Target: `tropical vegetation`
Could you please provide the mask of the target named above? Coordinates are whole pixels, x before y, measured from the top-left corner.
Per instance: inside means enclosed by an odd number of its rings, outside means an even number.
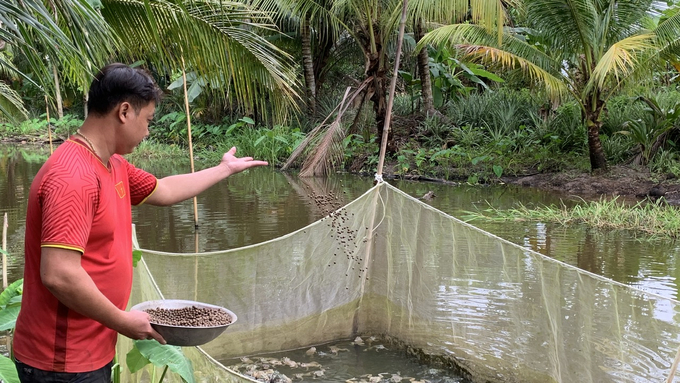
[[[369,174],[378,172],[380,141],[387,134],[388,173],[401,176],[467,180],[471,183],[500,181],[504,175],[568,170],[605,171],[612,163],[644,167],[659,175],[680,178],[680,90],[678,84],[680,65],[680,5],[674,1],[632,0],[261,0],[8,0],[0,2],[0,139],[58,142],[74,132],[86,116],[87,88],[97,68],[115,60],[147,69],[166,92],[148,139],[133,156],[177,156],[186,152],[191,138],[199,159],[214,160],[231,147],[280,167],[300,166],[304,157],[323,163],[319,173],[340,169]],[[614,200],[580,211],[556,208],[539,211],[541,220],[574,221],[596,218],[622,227],[628,222],[658,229],[660,234],[674,236],[677,218],[658,205],[637,206],[631,217]],[[11,330],[11,316],[17,313],[19,284],[0,296],[0,324],[0,330]],[[157,350],[142,344],[130,357],[134,366],[155,363]],[[406,10],[406,33],[401,57],[397,61],[399,25],[404,5]],[[0,357],[0,376],[12,380],[7,361]],[[396,93],[391,97],[387,86],[398,72]],[[517,211],[509,214],[534,218],[535,211]],[[614,213],[601,219],[597,212]]]
[[[420,41],[418,45],[437,44],[451,45],[472,59],[485,61],[505,69],[519,69],[522,76],[544,89],[547,97],[556,102],[574,100],[580,107],[582,121],[586,124],[591,168],[596,169],[606,168],[606,160],[600,137],[600,133],[607,100],[620,93],[626,85],[657,82],[659,74],[668,69],[667,64],[677,62],[680,33],[680,18],[675,9],[665,11],[660,19],[654,1],[597,1],[525,0],[526,17],[523,21],[524,27],[508,29],[500,35],[471,24],[456,24],[438,28]]]
[[[8,1],[0,5],[0,114],[5,135],[47,131],[49,110],[56,110],[57,122],[49,121],[57,140],[70,132],[85,115],[86,90],[94,70],[107,62],[122,61],[147,68],[168,94],[160,107],[150,142],[187,148],[189,129],[201,157],[236,142],[242,153],[257,154],[279,166],[299,166],[304,155],[323,153],[313,159],[329,163],[324,169],[342,168],[359,172],[375,172],[389,98],[387,85],[394,72],[397,31],[402,5],[406,4],[406,32],[386,151],[391,173],[490,182],[504,175],[540,171],[559,171],[567,168],[606,170],[609,164],[629,163],[665,173],[677,171],[677,93],[679,17],[675,2],[576,0],[451,1],[265,0],[212,1],[206,0],[61,0],[49,2]],[[331,132],[336,138],[328,140],[324,132]]]

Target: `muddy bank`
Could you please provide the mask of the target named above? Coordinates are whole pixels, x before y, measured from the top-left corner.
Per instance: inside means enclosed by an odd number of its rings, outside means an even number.
[[[606,172],[595,173],[571,171],[556,173],[539,173],[521,176],[503,176],[500,181],[506,184],[520,185],[524,187],[541,189],[561,194],[567,197],[578,197],[588,200],[597,200],[602,197],[618,197],[633,202],[641,200],[650,200],[654,201],[662,199],[671,205],[680,205],[680,180],[672,175],[665,175],[651,174],[648,169],[625,166],[613,166]],[[455,181],[445,180],[416,175],[394,175],[394,164],[386,165],[385,179],[396,178],[427,182],[433,182],[457,185],[466,182],[466,175],[460,173]],[[490,182],[499,182],[497,179]]]
[[[662,198],[668,203],[674,205],[680,205],[680,180],[671,175],[665,176],[653,175],[646,169],[623,166],[614,166],[608,172],[594,173],[582,173],[572,172],[539,174],[517,177],[504,177],[503,182],[558,192],[568,195],[578,196],[587,199],[596,199],[602,196],[609,197],[619,196],[632,200],[650,199],[655,200]]]

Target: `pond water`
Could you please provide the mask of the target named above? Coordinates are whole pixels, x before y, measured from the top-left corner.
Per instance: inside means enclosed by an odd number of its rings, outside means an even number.
[[[437,368],[418,362],[415,358],[407,356],[404,352],[385,345],[378,340],[371,342],[368,337],[365,342],[359,337],[360,342],[346,340],[317,346],[313,348],[296,350],[253,357],[220,361],[226,366],[244,375],[273,382],[282,374],[294,381],[311,381],[321,383],[329,382],[386,383],[406,382],[421,383],[470,383],[470,381],[443,368]]]
[[[333,193],[341,203],[348,202],[362,194],[374,184],[372,178],[341,174],[326,178],[302,178],[270,168],[256,168],[234,176],[212,187],[197,198],[199,228],[195,231],[193,198],[170,207],[141,206],[132,209],[140,247],[169,252],[196,252],[230,249],[261,242],[292,232],[324,216],[324,212],[314,203],[313,196]],[[610,231],[581,226],[566,227],[538,222],[479,222],[473,224],[500,237],[587,271],[663,296],[677,299],[680,273],[680,249],[674,241],[648,241],[628,231]],[[432,190],[437,197],[425,202],[455,217],[463,217],[466,212],[491,207],[500,209],[516,207],[521,203],[526,206],[573,203],[574,197],[510,185],[480,186],[461,185],[457,186],[433,183],[387,180],[392,184],[408,194],[419,197]],[[22,277],[22,260],[26,202],[31,181],[50,152],[16,145],[0,145],[0,213],[8,213],[8,250],[11,255],[8,270],[10,282]],[[150,162],[138,165],[160,177],[189,171],[187,159],[178,159],[169,163]]]

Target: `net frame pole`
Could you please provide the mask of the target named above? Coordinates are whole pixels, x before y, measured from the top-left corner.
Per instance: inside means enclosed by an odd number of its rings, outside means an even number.
[[[680,347],[679,347],[672,365],[668,378],[667,377],[666,383],[670,383],[673,382],[677,368],[680,363]]]
[[[8,219],[8,215],[5,211],[4,216],[2,232],[2,248],[3,252],[2,255],[2,286],[3,290],[8,287],[7,274],[7,241]]]
[[[400,21],[396,55],[393,74],[390,85],[388,103],[385,120],[383,128],[383,133],[381,143],[379,159],[376,176],[376,181],[382,182],[382,176],[387,145],[391,122],[392,112],[397,78],[400,65],[400,60],[402,49],[405,26],[407,14],[408,0],[403,0],[402,12]]]
[[[194,173],[195,169],[194,164],[193,148],[192,139],[191,123],[189,103],[188,98],[187,83],[185,67],[185,61],[182,54],[181,58],[182,64],[183,90],[184,92],[184,98],[185,110],[187,122],[187,130],[189,147],[191,172]],[[194,217],[195,229],[198,229],[199,225],[198,221],[197,202],[197,197],[194,195],[193,200]]]

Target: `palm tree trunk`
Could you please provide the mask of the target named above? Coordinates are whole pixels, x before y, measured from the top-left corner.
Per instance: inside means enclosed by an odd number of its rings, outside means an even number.
[[[587,131],[589,152],[591,167],[591,171],[598,170],[606,170],[607,168],[606,158],[602,146],[599,133],[602,126],[602,123],[599,118],[604,108],[604,103],[597,96],[593,96],[591,102],[589,97],[586,103],[586,117],[585,115]]]
[[[314,70],[314,65],[311,46],[311,30],[306,18],[304,18],[301,25],[301,37],[303,65],[304,78],[305,78],[307,105],[309,114],[314,115],[316,111],[316,88]]]
[[[356,109],[356,113],[352,123],[349,128],[347,134],[348,136],[354,134],[358,133],[358,127],[359,121],[361,117],[363,108],[366,100],[367,93],[363,92],[361,96],[361,99],[359,104],[357,108]]]
[[[316,47],[316,54],[314,57],[314,77],[316,82],[316,86],[317,94],[320,89],[322,89],[325,79],[327,73],[326,68],[329,62],[330,57],[335,44],[333,40],[329,38],[324,38]]]
[[[591,170],[603,170],[607,168],[606,160],[599,135],[599,131],[602,123],[600,122],[587,121],[588,131],[588,143],[591,167]]]
[[[56,63],[53,63],[52,67],[54,80],[55,89],[55,93],[56,101],[55,99],[59,119],[63,119],[63,110],[62,99],[59,80],[58,74],[56,66]]]
[[[417,58],[418,62],[418,69],[421,81],[422,110],[425,112],[426,116],[433,116],[436,112],[434,105],[432,87],[429,66],[429,56],[426,47],[423,47],[419,53]],[[420,41],[424,35],[423,30],[422,19],[420,19],[416,22],[415,29],[415,40]]]

